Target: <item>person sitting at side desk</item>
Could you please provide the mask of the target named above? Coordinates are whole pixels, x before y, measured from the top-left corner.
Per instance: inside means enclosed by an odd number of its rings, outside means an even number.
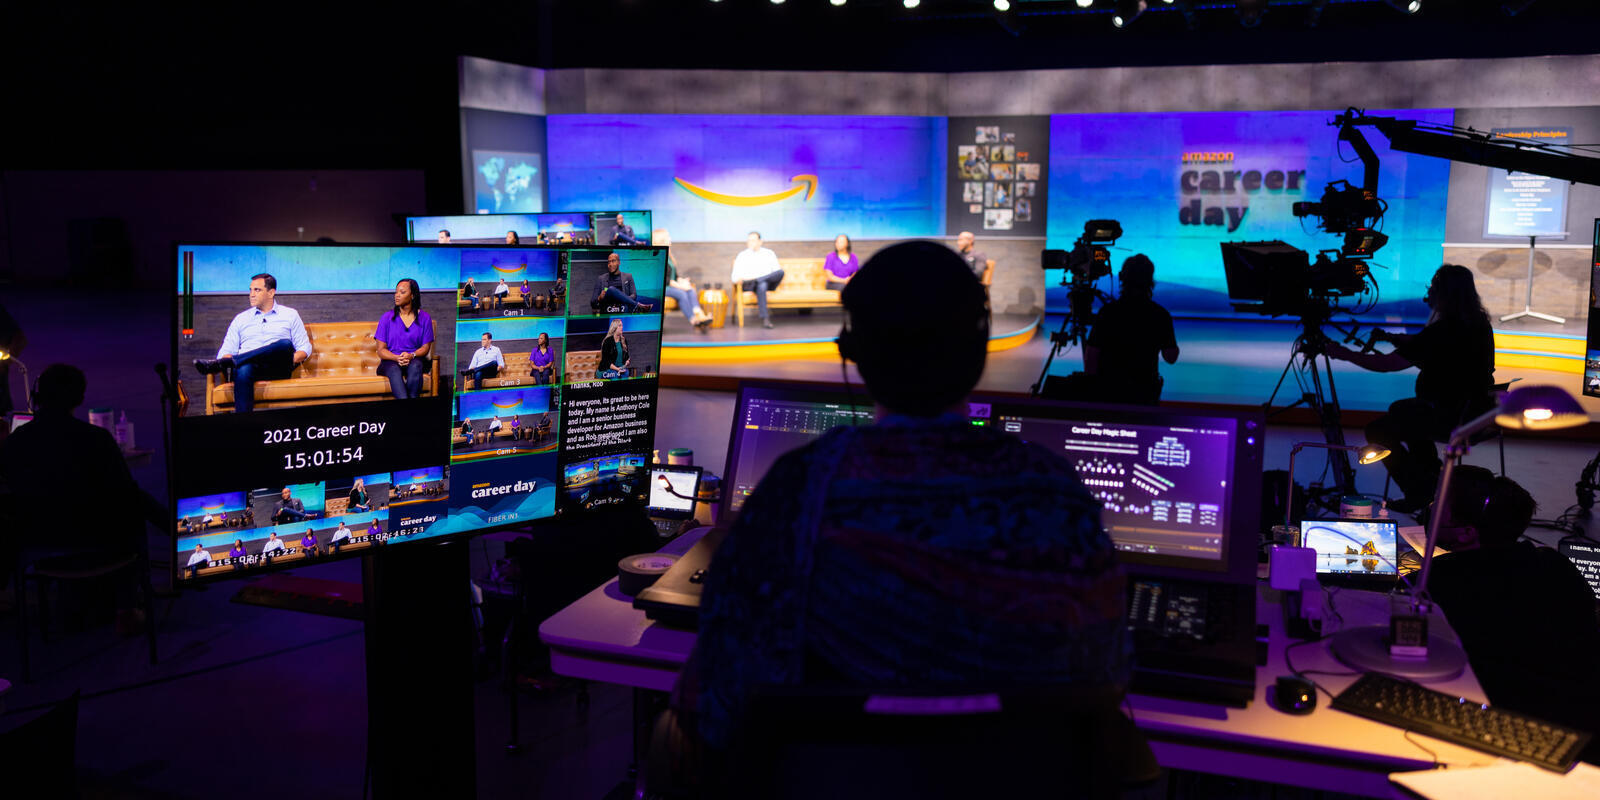
[[[987,293],[961,259],[937,242],[908,242],[885,248],[869,260],[842,291],[846,323],[837,340],[841,356],[856,362],[879,419],[874,425],[836,427],[811,443],[780,456],[748,499],[708,570],[701,601],[698,638],[673,694],[674,714],[661,727],[687,723],[676,743],[692,754],[694,741],[704,742],[709,763],[702,774],[714,780],[716,760],[738,741],[749,704],[759,688],[817,684],[876,688],[1073,687],[1103,695],[1104,741],[1137,742],[1137,735],[1117,707],[1130,673],[1123,598],[1125,582],[1095,500],[1062,455],[992,428],[969,425],[964,401],[983,373],[989,329]],[[938,353],[943,369],[929,370],[922,359],[906,357],[905,342],[918,341],[918,352]],[[1155,764],[1145,749],[1136,768],[1142,776]],[[678,762],[692,773],[693,754]]]
[[[1600,627],[1597,623],[1595,595],[1578,569],[1561,553],[1522,539],[1537,507],[1531,495],[1516,482],[1477,465],[1456,466],[1449,500],[1440,520],[1438,546],[1450,551],[1434,557],[1427,589],[1457,635],[1490,702],[1523,713],[1589,731],[1600,729]],[[1599,739],[1585,751],[1584,760],[1600,764]]]

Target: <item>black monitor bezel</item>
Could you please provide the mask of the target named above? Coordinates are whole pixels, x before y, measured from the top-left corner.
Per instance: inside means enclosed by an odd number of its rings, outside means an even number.
[[[584,214],[589,216],[592,222],[595,215],[616,214],[650,214],[653,227],[655,222],[653,209],[621,209],[616,211],[604,210],[548,211],[532,212],[497,212],[485,214],[407,214],[395,216],[403,216],[402,226],[404,235],[410,235],[414,220],[432,217],[482,217],[487,218],[536,216],[546,214]],[[639,249],[651,247],[666,247],[647,242],[639,245],[581,245],[585,247],[599,246],[616,247],[623,249]],[[409,244],[429,244],[430,240],[416,239],[414,240],[401,240]],[[436,240],[430,243],[439,244]],[[531,243],[524,246],[535,246]],[[559,245],[565,247],[575,245]]]
[[[564,251],[617,250],[638,251],[646,249],[669,250],[666,246],[615,246],[607,244],[570,244],[439,243],[434,241],[370,242],[318,242],[253,240],[172,240],[169,261],[169,358],[171,380],[177,382],[181,331],[179,309],[182,289],[178,270],[170,268],[180,262],[182,248],[205,246],[251,246],[329,248],[361,247],[365,248],[440,247],[493,250],[518,249]],[[174,512],[167,521],[170,558],[169,571],[172,587],[196,586],[223,581],[255,578],[302,567],[381,554],[386,548],[362,550],[322,556],[311,564],[301,561],[252,567],[246,570],[183,579],[176,542],[179,537],[177,516]],[[533,520],[520,520],[403,543],[398,546],[419,548],[459,541],[486,534],[538,525],[560,524],[572,521],[578,514],[556,515]],[[169,429],[167,483],[168,508],[175,512],[177,500],[177,466],[173,461],[177,453],[181,419],[175,399],[166,405],[165,413]],[[659,377],[658,373],[656,413],[652,419],[652,442],[659,420]],[[663,270],[663,278],[659,296],[665,297],[667,270]],[[664,307],[656,309],[664,323],[665,311]],[[450,467],[447,452],[444,467]]]
[[[741,379],[738,386],[725,461],[719,488],[719,499],[716,518],[719,524],[728,524],[737,514],[730,509],[733,500],[736,454],[745,430],[739,423],[740,413],[752,393],[767,391],[788,391],[821,393],[840,398],[853,407],[871,410],[874,405],[864,386],[853,384],[774,380],[761,380]]]

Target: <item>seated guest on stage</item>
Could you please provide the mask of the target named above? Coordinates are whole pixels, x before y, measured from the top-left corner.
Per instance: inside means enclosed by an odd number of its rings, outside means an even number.
[[[107,430],[75,417],[72,411],[83,403],[88,381],[78,367],[53,363],[40,373],[31,391],[35,418],[0,441],[0,481],[9,492],[16,517],[14,526],[0,525],[0,568],[11,568],[11,559],[23,545],[52,549],[123,551],[143,551],[143,522],[148,519],[164,530],[170,516],[135,484],[122,451]],[[57,536],[63,512],[89,513],[92,524],[77,525],[69,538]]]
[[[300,542],[302,548],[306,557],[313,557],[317,555],[317,540],[312,529],[308,527]]]
[[[236,539],[229,551],[229,556],[233,561],[233,569],[237,571],[244,568],[244,564],[239,561],[249,554],[242,540]]]
[[[519,441],[522,437],[522,432],[521,428],[520,415],[514,415],[510,423],[510,432],[512,441]]]
[[[509,295],[510,289],[503,276],[500,277],[497,285],[492,293],[495,300],[496,307],[502,306]]]
[[[610,379],[625,378],[629,376],[630,359],[623,329],[622,319],[613,319],[602,342],[601,357],[597,367],[597,375],[602,379]]]
[[[1105,402],[1153,405],[1159,402],[1162,389],[1158,358],[1172,365],[1180,356],[1170,312],[1153,300],[1153,264],[1148,257],[1138,254],[1126,259],[1119,274],[1121,289],[1119,297],[1103,306],[1084,345],[1083,354],[1085,372],[1094,378],[1090,391],[1093,399]]]
[[[370,501],[365,487],[363,478],[356,478],[348,496],[347,511],[356,511],[363,512],[370,511]]]
[[[634,280],[630,273],[620,272],[620,256],[613,252],[607,257],[607,271],[600,276],[596,283],[596,290],[590,306],[596,310],[619,305],[626,312],[651,311],[655,304],[639,299]]]
[[[344,544],[348,544],[351,536],[351,532],[345,522],[341,521],[333,533],[330,539],[330,546],[334,553],[338,553]]]
[[[620,213],[615,217],[615,226],[610,245],[617,246],[641,245],[645,243],[635,235],[633,228],[625,223],[624,215]]]
[[[969,231],[961,231],[958,235],[956,242],[956,251],[976,277],[981,279],[987,267],[987,258],[984,253],[975,250],[975,235]]]
[[[739,302],[739,295],[743,292],[755,292],[758,300],[758,312],[764,328],[773,328],[767,303],[767,294],[781,284],[785,274],[774,252],[764,246],[760,232],[752,231],[747,235],[747,247],[735,257],[731,277],[731,282],[735,291],[735,302]]]
[[[458,435],[467,438],[469,443],[473,440],[473,432],[470,419],[464,419],[461,424],[458,430]]]
[[[186,564],[186,568],[189,572],[191,578],[196,576],[199,569],[207,567],[211,560],[211,556],[209,552],[205,551],[202,545],[197,544],[191,554]]]
[[[520,289],[521,298],[525,308],[533,308],[533,298],[529,281],[525,278],[522,282]]]
[[[1427,324],[1418,334],[1380,334],[1395,345],[1390,353],[1359,353],[1329,341],[1326,346],[1327,355],[1373,371],[1392,372],[1416,366],[1415,397],[1394,401],[1387,412],[1366,426],[1367,440],[1392,451],[1382,463],[1405,497],[1388,505],[1406,514],[1425,508],[1432,498],[1441,465],[1434,442],[1445,439],[1456,426],[1487,410],[1494,402],[1488,393],[1493,385],[1494,347],[1491,324],[1477,292],[1472,272],[1462,265],[1445,264],[1435,272],[1424,300],[1432,310]]]
[[[381,535],[382,531],[378,520],[374,519],[370,523],[366,533],[369,538],[374,539]]]
[[[460,290],[460,295],[469,302],[470,310],[476,311],[480,308],[481,300],[476,293],[475,281],[473,277],[468,277]]]
[[[703,333],[707,331],[713,316],[702,309],[692,282],[678,275],[676,261],[669,248],[667,259],[667,273],[668,285],[665,291],[667,296],[675,299],[688,322],[699,329]],[[653,230],[652,245],[670,248],[670,235],[666,229]]]
[[[530,374],[535,381],[536,385],[549,385],[552,381],[553,375],[554,358],[548,334],[541,332],[537,341],[536,347],[530,354],[529,360],[531,369]]]
[[[266,556],[270,556],[277,553],[282,553],[286,548],[284,542],[278,537],[276,532],[274,531],[269,533],[269,538],[264,544],[262,550],[261,555]]]
[[[812,443],[780,456],[748,500],[705,577],[697,642],[673,695],[679,720],[715,754],[738,742],[751,695],[762,687],[821,685],[946,690],[968,687],[1040,687],[1069,685],[1107,694],[1107,717],[1127,722],[1115,709],[1129,673],[1123,577],[1100,519],[1100,506],[1079,480],[1071,462],[1052,450],[967,421],[965,399],[983,373],[990,324],[986,293],[965,264],[946,247],[932,242],[907,242],[884,249],[867,262],[842,292],[847,323],[837,340],[841,356],[855,361],[879,417],[875,425],[836,427]]]
[[[482,379],[498,377],[498,373],[506,364],[500,348],[492,344],[492,333],[486,332],[480,336],[481,346],[473,355],[468,366],[460,371],[462,377],[471,379],[473,389],[481,389]]]
[[[835,238],[833,251],[829,253],[825,261],[826,288],[830,290],[842,290],[851,277],[859,270],[860,264],[858,258],[852,251],[851,241],[847,235],[841,234]]]
[[[1450,552],[1435,556],[1427,589],[1455,631],[1490,702],[1520,712],[1590,731],[1600,719],[1600,629],[1597,625],[1594,594],[1575,565],[1558,551],[1521,539],[1537,507],[1529,493],[1512,480],[1473,465],[1456,467],[1447,508],[1441,511],[1439,545]],[[1592,762],[1600,755],[1600,744],[1592,744],[1584,757]]]
[[[445,229],[439,229],[437,236],[437,243],[451,243],[451,234],[449,230]]]
[[[430,315],[420,307],[420,289],[415,279],[408,278],[400,280],[395,289],[393,310],[381,317],[374,336],[379,348],[380,363],[377,372],[389,379],[393,396],[397,399],[409,399],[423,396],[423,381],[430,368],[430,357],[434,336],[434,326]]]
[[[236,315],[229,326],[215,360],[196,359],[193,366],[201,374],[219,373],[226,369],[233,369],[234,405],[235,413],[248,413],[253,409],[254,385],[257,381],[288,379],[295,368],[309,357],[313,347],[300,316],[294,309],[275,302],[277,281],[271,274],[261,273],[252,277],[249,288],[249,300],[251,308]]]
[[[499,432],[503,429],[503,424],[498,415],[494,415],[491,419],[485,430],[482,434],[484,442],[489,442]]]
[[[274,524],[283,524],[291,522],[298,522],[308,519],[312,516],[305,511],[303,502],[299,499],[292,496],[290,488],[286,486],[281,490],[279,499],[276,505],[273,518]]]
[[[506,232],[505,243],[511,245],[520,245],[520,240],[518,235],[513,229]]]

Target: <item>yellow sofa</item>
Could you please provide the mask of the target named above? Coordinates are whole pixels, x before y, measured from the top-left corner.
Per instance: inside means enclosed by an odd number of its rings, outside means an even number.
[[[808,308],[834,306],[840,304],[840,291],[826,288],[826,274],[824,268],[825,258],[779,258],[779,263],[784,272],[784,278],[781,284],[767,295],[768,309],[783,308]],[[746,307],[755,308],[759,305],[755,291],[738,293],[742,301],[735,304],[735,317],[740,327],[744,327]]]
[[[305,327],[312,344],[312,353],[287,379],[255,382],[255,407],[260,409],[316,405],[379,399],[392,396],[389,379],[377,373],[379,363],[378,346],[374,337],[376,321],[356,322],[307,323]],[[215,373],[206,376],[206,415],[231,411],[234,403],[233,382],[220,380]],[[434,352],[429,373],[423,379],[423,394],[432,395],[440,390],[439,354]]]

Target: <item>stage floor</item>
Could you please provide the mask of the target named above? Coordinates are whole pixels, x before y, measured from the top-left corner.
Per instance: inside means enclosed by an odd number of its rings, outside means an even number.
[[[1297,326],[1284,320],[1178,320],[1174,322],[1182,356],[1175,365],[1162,364],[1166,401],[1251,406],[1266,403],[1289,360]],[[671,312],[664,327],[663,384],[683,388],[727,388],[738,378],[839,382],[841,373],[838,355],[818,346],[813,354],[788,354],[768,359],[753,356],[747,359],[704,362],[678,357],[686,345],[746,347],[763,343],[828,342],[838,333],[840,311],[819,309],[807,317],[784,311],[774,314],[775,329],[725,327],[702,335],[690,329],[681,314]],[[991,352],[980,390],[1026,393],[1039,379],[1050,350],[1047,332],[1059,328],[1060,317],[1046,317],[1021,345]],[[1341,407],[1354,411],[1382,411],[1396,399],[1413,396],[1416,369],[1392,373],[1369,372],[1343,362],[1333,362],[1334,384]],[[1526,384],[1556,384],[1580,396],[1580,376],[1569,371],[1506,365],[1512,359],[1502,355],[1495,377],[1499,383],[1517,378]],[[1535,325],[1513,325],[1499,332],[1537,334],[1581,347],[1569,325],[1542,330]],[[1074,347],[1057,355],[1049,374],[1064,375],[1082,369],[1081,349]],[[1279,391],[1273,407],[1287,405],[1303,393],[1292,373]],[[997,315],[993,329],[997,335],[1028,324],[1028,316]],[[1591,413],[1600,414],[1600,398],[1580,398]],[[860,380],[853,367],[848,368],[851,381]]]

